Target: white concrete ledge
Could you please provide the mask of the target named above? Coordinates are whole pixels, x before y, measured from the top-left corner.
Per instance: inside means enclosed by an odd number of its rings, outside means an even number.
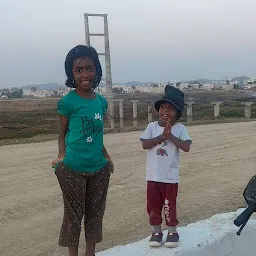
[[[238,211],[229,213],[218,214],[208,219],[197,222],[184,227],[177,228],[180,235],[180,243],[179,247],[172,249],[165,248],[164,245],[159,248],[149,248],[148,243],[149,237],[138,242],[122,246],[118,246],[95,254],[98,256],[175,256],[241,256],[249,256],[256,255],[256,219],[251,218],[242,232],[240,236],[235,235],[239,228],[234,225],[233,221],[243,209],[239,209]],[[166,236],[166,230],[164,233],[164,239]]]

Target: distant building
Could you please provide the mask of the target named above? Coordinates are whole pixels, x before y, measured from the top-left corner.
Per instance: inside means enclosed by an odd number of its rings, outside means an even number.
[[[69,91],[69,89],[62,89],[64,88],[53,90],[34,90],[34,88],[30,89],[27,89],[23,90],[23,95],[26,97],[33,96],[31,97],[40,98],[50,97],[59,96],[65,96]]]
[[[189,86],[189,84],[187,83],[179,83],[177,87],[181,90],[187,89]]]
[[[203,84],[203,90],[212,90],[213,88],[213,84],[207,83],[208,84]]]
[[[241,81],[237,83],[237,88],[239,89],[243,89],[244,87],[244,83],[245,82]]]

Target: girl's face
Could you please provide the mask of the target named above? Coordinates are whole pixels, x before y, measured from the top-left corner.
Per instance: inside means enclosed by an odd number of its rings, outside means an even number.
[[[75,82],[76,88],[86,91],[91,91],[95,80],[96,72],[96,68],[94,62],[90,58],[86,57],[82,57],[75,60],[74,59],[73,65],[73,69],[72,69]]]
[[[164,103],[166,104],[162,104],[159,109],[159,120],[164,126],[169,119],[171,123],[175,123],[177,118],[177,112],[173,105],[172,105],[169,103]]]

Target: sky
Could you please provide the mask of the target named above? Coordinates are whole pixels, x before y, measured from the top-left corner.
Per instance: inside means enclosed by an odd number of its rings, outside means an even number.
[[[66,78],[64,67],[65,58],[69,50],[78,44],[85,44],[84,19],[83,13],[103,13],[108,14],[112,76],[113,82],[138,81],[151,81],[160,82],[186,80],[201,78],[218,79],[243,75],[256,78],[256,14],[256,0],[130,0],[8,0],[0,0],[0,87],[18,86],[53,82],[64,84]],[[89,19],[91,32],[96,33],[102,32],[103,26],[103,20],[99,18]],[[92,38],[91,43],[99,53],[103,51],[103,38]],[[105,65],[103,57],[101,66]]]

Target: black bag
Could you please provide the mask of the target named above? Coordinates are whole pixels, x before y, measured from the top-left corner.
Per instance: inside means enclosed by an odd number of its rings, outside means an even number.
[[[254,212],[256,212],[256,175],[254,176],[253,176],[247,185],[243,193],[243,195],[248,206],[234,221],[234,223],[237,227],[241,226],[238,232],[237,231],[237,235],[240,235],[241,233],[241,232],[247,223],[249,219]]]

